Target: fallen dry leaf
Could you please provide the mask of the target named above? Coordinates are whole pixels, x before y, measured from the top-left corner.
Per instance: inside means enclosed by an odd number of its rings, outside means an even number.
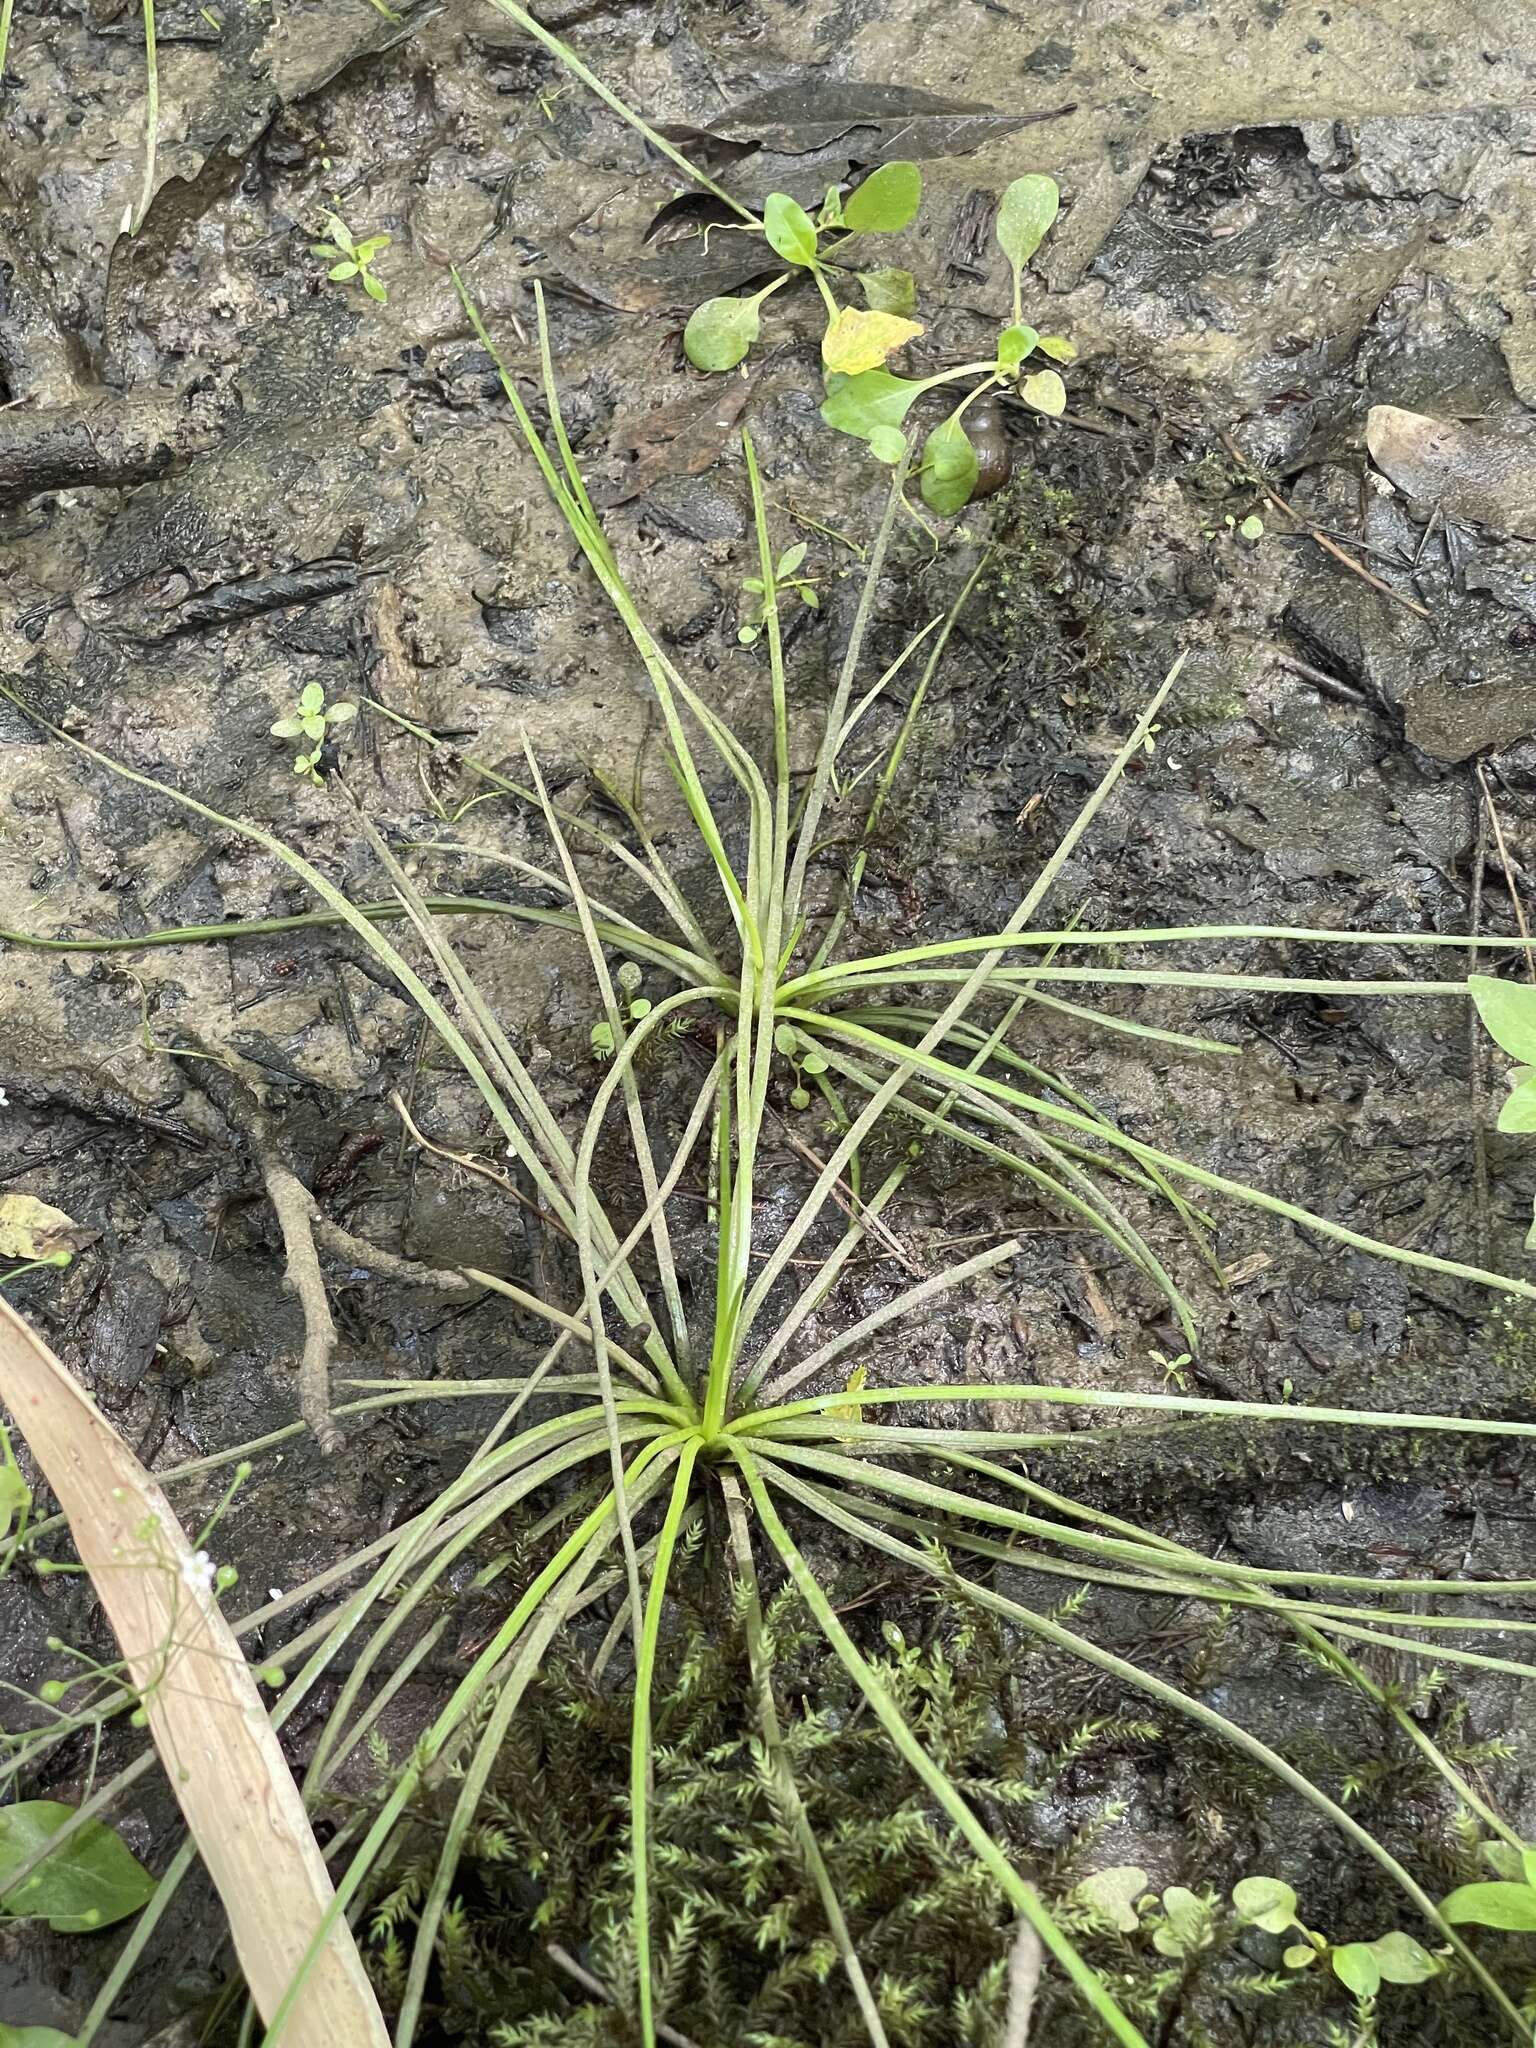
[[[21,1193],[11,1193],[0,1198],[0,1259],[33,1261],[47,1258],[60,1251],[75,1252],[94,1239],[97,1233],[80,1228],[62,1211],[34,1197]]]
[[[73,1542],[122,1649],[131,1683],[140,1691],[151,1734],[204,1864],[218,1890],[247,1987],[263,2020],[271,2021],[335,1895],[300,1796],[246,1661],[178,1522],[155,1481],[38,1335],[0,1297],[0,1394],[67,1517]],[[344,1915],[334,1923],[292,2007],[281,2037],[286,2048],[388,2048],[388,2034]]]
[[[605,508],[628,502],[666,477],[700,475],[712,467],[743,407],[751,385],[744,377],[712,381],[702,396],[692,394],[676,402],[615,420],[608,438],[608,455],[625,465],[618,479],[594,492],[594,501]]]
[[[1367,415],[1366,442],[1373,461],[1404,493],[1440,511],[1449,520],[1467,520],[1522,537],[1536,537],[1536,431],[1531,420],[1514,417],[1472,423],[1437,419],[1393,406],[1373,406]]]

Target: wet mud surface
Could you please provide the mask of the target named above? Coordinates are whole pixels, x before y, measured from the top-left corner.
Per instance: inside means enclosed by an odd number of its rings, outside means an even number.
[[[925,130],[925,209],[891,255],[918,276],[924,369],[989,350],[1009,284],[989,227],[998,192],[1026,169],[1058,178],[1065,211],[1028,281],[1043,324],[1076,342],[1065,422],[1007,412],[1014,482],[949,525],[899,534],[872,656],[888,660],[992,546],[871,858],[856,939],[863,952],[1002,922],[1174,657],[1189,656],[1156,742],[1060,878],[1055,910],[1106,926],[1225,922],[1508,934],[1536,857],[1536,29],[1513,8],[1123,0],[581,7],[543,15],[649,120],[699,129],[773,88],[899,82],[1033,120]],[[637,600],[673,656],[746,738],[766,737],[762,654],[737,642],[756,558],[735,428],[749,422],[783,538],[806,538],[823,603],[795,616],[790,681],[803,732],[829,693],[884,479],[864,450],[820,423],[815,297],[792,293],[741,376],[707,381],[683,362],[681,319],[737,262],[729,240],[643,242],[676,179],[642,143],[489,6],[424,6],[392,25],[364,5],[161,9],[158,165],[140,232],[144,80],[137,14],[92,4],[17,10],[0,110],[0,675],[92,747],[288,839],[359,901],[384,893],[356,816],[268,734],[311,683],[331,701],[365,696],[516,774],[526,735],[561,801],[604,816],[598,778],[636,794],[664,849],[694,859],[637,664],[577,563],[447,274],[457,262],[530,402],[538,386],[531,285],[543,282],[570,431]],[[390,1092],[450,1151],[486,1147],[476,1104],[353,942],[325,932],[137,953],[57,956],[0,943],[0,1186],[52,1202],[97,1236],[69,1269],[10,1290],[152,1466],[200,1456],[291,1422],[301,1328],[253,1149],[252,1103],[330,1217],[426,1265],[464,1260],[527,1284],[577,1285],[498,1193],[404,1143]],[[1219,1061],[1041,1016],[1039,1050],[1133,1134],[1395,1242],[1525,1275],[1536,1153],[1491,1131],[1501,1083],[1474,1051],[1462,1002],[1158,992],[1110,1006],[1242,1048]],[[1536,1576],[1526,1462],[1514,1448],[1135,1425],[1041,1458],[1036,1474],[1245,1561],[1352,1572]],[[1529,1413],[1536,1334],[1518,1310],[1231,1206],[1219,1215],[1228,1292],[1191,1275],[1203,1336],[1192,1391],[1326,1404]],[[311,907],[275,858],[66,750],[0,701],[0,927],[115,937]],[[900,1229],[924,1259],[999,1230],[1024,1238],[1015,1266],[892,1345],[883,1373],[1154,1388],[1181,1342],[1139,1279],[968,1158],[933,1152]],[[360,1424],[332,1461],[297,1439],[235,1505],[224,1536],[255,1606],[421,1507],[476,1440],[479,1408]],[[1273,1789],[1236,1800],[1218,1832],[1190,1827],[1210,1757],[1196,1744],[1115,1759],[1095,1792],[1127,1799],[1103,1857],[1196,1885],[1275,1866],[1347,1915],[1361,1876],[1322,1826]],[[538,821],[517,801],[485,803],[443,828],[452,767],[367,708],[341,743],[345,778],[397,847],[451,835],[461,854],[411,856],[434,888],[506,896],[498,852],[544,858]],[[333,1270],[344,1372],[369,1377],[504,1374],[536,1356],[536,1327],[503,1304],[453,1302]],[[458,931],[479,984],[572,1115],[591,1086],[589,981],[577,943],[491,920]],[[1341,1771],[1379,1731],[1340,1724],[1342,1692],[1265,1631],[1234,1628],[1199,1673],[1200,1695],[1279,1741],[1297,1732]],[[70,2025],[100,1975],[76,1945],[0,1936],[16,2019]],[[0,1589],[0,1665],[34,1687],[84,1599],[14,1574]],[[310,247],[333,203],[357,234],[386,234],[387,305],[328,282]],[[1445,1802],[1411,1771],[1355,1810],[1411,1861],[1445,1830]],[[117,2040],[140,2042],[200,1994],[207,1936],[183,1928]],[[1340,954],[1231,942],[1201,956],[1214,969],[1337,974]],[[1507,1734],[1519,1711],[1512,1680],[1458,1682],[1469,1741]],[[850,146],[795,129],[777,171],[822,185],[845,174]],[[1156,1641],[1167,1615],[1106,1592],[1092,1606],[1113,1648]],[[828,1332],[902,1281],[873,1254],[817,1321]],[[1536,1785],[1522,1755],[1487,1771],[1512,1824],[1536,1836]],[[1466,961],[1404,944],[1360,970],[1395,980],[1460,974]],[[158,1856],[171,1819],[149,1799],[126,1820],[133,1846]],[[41,1793],[78,1795],[89,1759],[66,1750]],[[771,1155],[788,1203],[803,1169],[787,1142]]]

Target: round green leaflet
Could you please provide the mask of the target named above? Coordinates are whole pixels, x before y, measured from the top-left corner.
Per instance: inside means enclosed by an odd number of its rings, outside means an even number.
[[[1381,1972],[1379,1964],[1369,1945],[1361,1943],[1349,1943],[1333,1950],[1330,1959],[1334,1974],[1358,1999],[1373,1998],[1381,1984]]]
[[[1026,324],[1019,323],[1005,328],[999,336],[997,358],[999,370],[1016,369],[1039,344],[1039,337],[1035,329]]]
[[[1232,1900],[1240,1919],[1270,1934],[1285,1933],[1295,1922],[1298,1900],[1294,1889],[1283,1881],[1270,1877],[1257,1875],[1242,1879],[1233,1887]]]
[[[1060,376],[1053,370],[1044,370],[1026,377],[1021,386],[1021,397],[1038,411],[1057,418],[1065,411],[1066,393]]]
[[[732,369],[742,361],[758,337],[760,322],[757,299],[717,297],[702,302],[690,316],[684,330],[684,349],[690,361],[701,370],[721,372]]]

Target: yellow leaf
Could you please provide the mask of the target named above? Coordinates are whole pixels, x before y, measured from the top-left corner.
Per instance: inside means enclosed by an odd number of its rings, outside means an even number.
[[[854,1400],[844,1403],[840,1402],[829,1407],[826,1412],[829,1418],[835,1422],[858,1424],[863,1421],[862,1406]],[[851,1372],[845,1386],[845,1392],[849,1395],[857,1395],[866,1383],[867,1367],[860,1365]],[[845,1441],[849,1440],[839,1432],[839,1440]]]
[[[63,1212],[31,1196],[13,1193],[0,1197],[0,1258],[32,1261],[47,1258],[59,1251],[75,1252],[97,1234],[82,1230]]]
[[[890,313],[843,308],[823,335],[822,354],[827,371],[852,375],[880,367],[894,351],[924,332],[923,325]]]

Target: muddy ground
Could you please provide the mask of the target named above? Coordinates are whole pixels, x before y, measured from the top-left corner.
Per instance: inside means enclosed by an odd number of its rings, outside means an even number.
[[[756,93],[846,81],[914,86],[1031,121],[926,130],[924,212],[892,255],[918,276],[922,367],[975,357],[1007,307],[1007,271],[989,231],[996,194],[1026,169],[1058,178],[1066,210],[1031,271],[1029,317],[1076,342],[1067,420],[1008,415],[1014,483],[955,522],[900,531],[875,636],[882,657],[951,597],[986,541],[997,552],[954,643],[869,873],[864,948],[1000,922],[1173,657],[1190,657],[1151,754],[1061,878],[1057,907],[1103,925],[1235,922],[1506,933],[1536,849],[1536,548],[1528,464],[1536,461],[1536,27],[1511,8],[1277,0],[864,0],[611,7],[563,4],[544,15],[649,120],[703,128]],[[144,169],[141,28],[122,1],[21,3],[0,96],[0,674],[91,745],[289,838],[359,898],[380,894],[369,851],[334,791],[298,779],[268,729],[313,682],[333,701],[369,693],[460,747],[511,762],[527,734],[566,803],[593,804],[596,774],[638,793],[664,844],[686,850],[642,675],[579,568],[446,272],[456,261],[530,398],[534,280],[544,283],[566,413],[626,572],[663,642],[743,732],[760,735],[763,667],[736,639],[754,559],[733,418],[751,423],[780,531],[807,540],[823,603],[795,617],[790,669],[806,730],[827,693],[884,487],[877,464],[819,422],[814,296],[785,293],[743,375],[709,385],[682,360],[681,322],[728,243],[642,241],[677,181],[641,141],[487,4],[426,5],[393,25],[363,4],[163,6],[154,198],[132,238]],[[0,948],[0,1186],[57,1204],[95,1237],[69,1270],[16,1283],[22,1304],[152,1465],[192,1458],[291,1420],[299,1329],[251,1150],[253,1096],[332,1216],[381,1246],[528,1278],[538,1251],[495,1198],[402,1142],[391,1089],[451,1148],[483,1143],[473,1104],[351,944],[323,935],[102,957]],[[1398,1242],[1524,1274],[1536,1155],[1490,1132],[1499,1087],[1456,1001],[1141,998],[1135,1014],[1241,1045],[1227,1062],[1047,1023],[1042,1043],[1129,1131]],[[1116,1507],[1247,1560],[1351,1570],[1536,1575],[1518,1457],[1285,1436],[1176,1438],[1126,1429],[1116,1452],[1055,1461]],[[1486,1297],[1351,1254],[1256,1212],[1224,1210],[1220,1249],[1238,1284],[1203,1298],[1198,1391],[1328,1403],[1528,1411],[1533,1339]],[[278,862],[73,755],[0,704],[0,926],[113,936],[308,907]],[[1174,1334],[1109,1255],[959,1158],[934,1157],[902,1228],[927,1253],[977,1232],[1020,1231],[1027,1249],[1008,1276],[904,1336],[885,1369],[1155,1387]],[[371,1423],[330,1463],[300,1443],[240,1498],[226,1532],[248,1589],[287,1589],[429,1498],[471,1435],[459,1418]],[[1105,1857],[1199,1884],[1275,1864],[1347,1913],[1361,1873],[1278,1795],[1195,1848],[1187,1821],[1207,1759],[1178,1749],[1112,1759],[1098,1788],[1128,1797]],[[483,1375],[526,1353],[533,1334],[492,1307],[450,1308],[358,1272],[333,1275],[350,1369]],[[462,930],[474,973],[571,1106],[590,1084],[591,997],[578,947],[499,924]],[[1234,1631],[1204,1692],[1264,1734],[1347,1746],[1336,1689],[1274,1642]],[[397,841],[429,838],[441,763],[368,711],[345,736],[344,770]],[[3,1937],[1,2018],[69,2026],[102,1973],[93,1947]],[[1371,406],[1483,423],[1479,459],[1391,480],[1364,453]],[[520,806],[490,804],[456,824],[466,857],[420,870],[454,888],[506,894],[497,848],[539,858],[540,833]],[[46,1676],[64,1597],[18,1573],[0,1589],[0,1663],[24,1687]],[[209,1943],[188,1921],[106,2041],[139,2043],[197,1991]],[[309,246],[334,202],[357,235],[383,233],[387,305],[327,280]],[[1439,1824],[1417,1781],[1358,1809],[1394,1846],[1422,1857]],[[1487,1677],[1461,1687],[1472,1739],[1510,1731],[1514,1687]],[[1486,1773],[1515,1826],[1536,1835],[1536,1785],[1522,1754]],[[1339,958],[1231,944],[1206,964],[1334,973]],[[75,435],[40,488],[27,436],[53,412]],[[1103,1639],[1139,1645],[1162,1623],[1104,1600]],[[169,1821],[151,1800],[124,1817],[135,1847],[162,1854]],[[1460,971],[1409,948],[1370,956],[1380,977]],[[69,1750],[31,1794],[78,1795],[87,1759]],[[897,1276],[872,1258],[837,1311],[868,1305]],[[847,171],[863,134],[818,160],[807,198]],[[1302,526],[1323,528],[1386,592],[1328,553]],[[657,434],[658,409],[687,408],[681,437]]]

